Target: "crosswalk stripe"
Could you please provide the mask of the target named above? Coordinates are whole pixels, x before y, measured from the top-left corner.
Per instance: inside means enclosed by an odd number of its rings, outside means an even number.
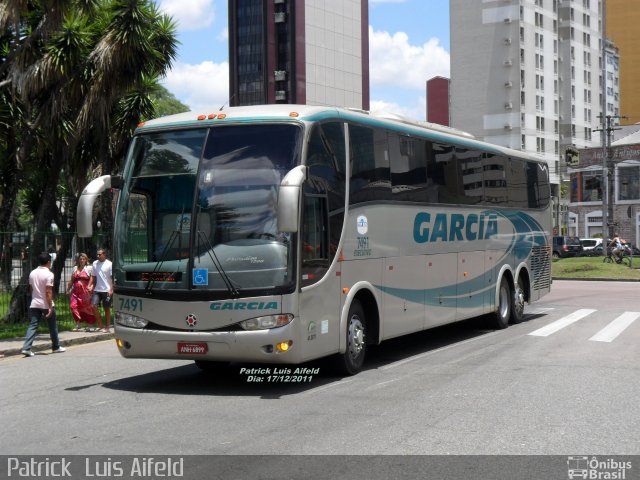
[[[640,317],[640,312],[625,312],[617,318],[591,338],[588,340],[602,342],[611,342],[621,333],[633,323],[636,319]]]
[[[580,309],[548,325],[528,334],[529,335],[546,337],[574,323],[596,311],[592,309]]]

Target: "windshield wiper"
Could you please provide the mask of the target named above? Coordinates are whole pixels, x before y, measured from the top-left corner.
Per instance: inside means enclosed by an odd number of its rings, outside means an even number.
[[[159,272],[169,252],[176,240],[180,237],[184,220],[184,207],[180,216],[180,221],[177,228],[172,231],[168,241],[164,247],[159,259],[156,263],[145,288],[145,294],[152,294],[152,288],[156,280],[156,273]],[[178,273],[177,271],[171,273]]]
[[[224,269],[214,250],[213,246],[207,237],[202,231],[198,230],[197,232],[198,240],[202,240],[204,245],[207,249],[208,255],[216,269],[226,287],[233,297],[240,297],[240,292],[236,287],[233,282],[227,274]]]

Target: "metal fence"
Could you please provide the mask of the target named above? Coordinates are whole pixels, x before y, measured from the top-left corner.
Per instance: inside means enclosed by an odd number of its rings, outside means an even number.
[[[30,247],[36,235],[41,235],[39,244],[45,246],[45,250],[52,254],[52,270],[56,276],[56,282],[54,290],[54,298],[57,316],[61,318],[70,317],[69,298],[65,295],[66,287],[71,278],[77,256],[81,253],[86,253],[92,262],[96,257],[97,248],[104,246],[102,235],[96,236],[92,239],[79,239],[75,233],[56,233],[32,234],[28,232],[0,232],[0,329],[11,308],[12,300],[15,304],[14,311],[16,316],[11,323],[26,322],[28,318],[28,306],[31,300],[27,296],[28,275],[37,261],[37,256],[42,252],[36,252]],[[15,302],[15,295],[22,295],[19,301]]]

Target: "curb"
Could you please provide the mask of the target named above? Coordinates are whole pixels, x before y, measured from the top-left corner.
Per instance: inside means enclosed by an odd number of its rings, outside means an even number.
[[[561,281],[565,280],[578,281],[591,281],[612,282],[640,282],[640,279],[623,279],[601,278],[580,278],[558,277],[552,277],[552,281]]]
[[[64,347],[75,345],[85,344],[108,340],[114,338],[114,333],[95,333],[91,335],[83,335],[64,339],[60,337],[60,345]],[[15,356],[21,355],[23,339],[23,338],[11,340],[14,345],[0,351],[0,359]],[[41,334],[44,338],[44,340],[36,338],[36,340],[32,346],[31,350],[35,353],[43,352],[51,350],[51,342],[48,334]],[[60,335],[67,332],[60,332]]]

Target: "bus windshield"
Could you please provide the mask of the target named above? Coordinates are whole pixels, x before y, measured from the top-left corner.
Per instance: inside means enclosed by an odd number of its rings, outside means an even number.
[[[293,284],[294,235],[277,232],[276,202],[281,179],[300,161],[301,127],[289,124],[256,124],[154,132],[135,136],[131,146],[125,174],[127,179],[119,200],[115,240],[114,275],[118,285],[125,288],[216,291],[222,295],[289,290]]]

